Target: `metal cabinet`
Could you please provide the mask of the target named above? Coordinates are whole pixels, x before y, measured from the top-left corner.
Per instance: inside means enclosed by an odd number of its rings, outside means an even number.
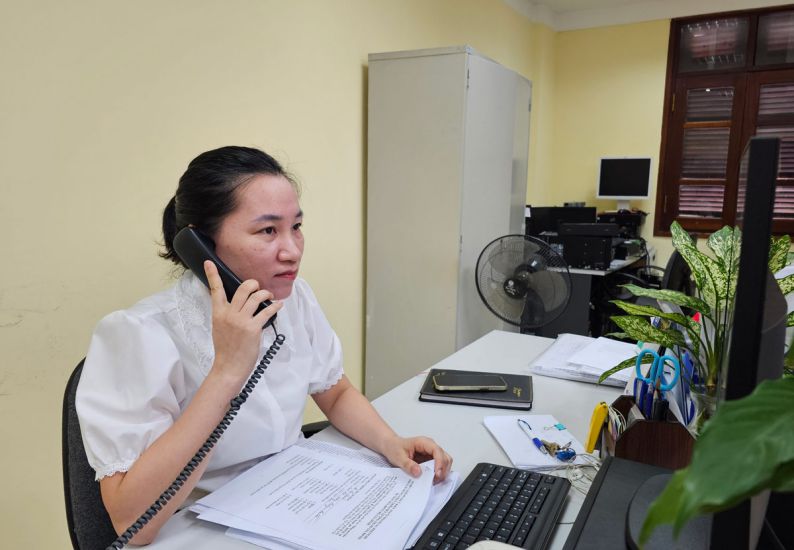
[[[531,96],[531,82],[466,46],[448,48],[371,54],[369,58],[366,277],[365,393],[373,399],[493,329],[510,329],[485,308],[476,291],[474,272],[479,253],[491,240],[509,233],[523,234]]]

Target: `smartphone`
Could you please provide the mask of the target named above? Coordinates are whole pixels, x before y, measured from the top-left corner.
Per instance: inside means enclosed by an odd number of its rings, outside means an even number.
[[[440,373],[433,376],[433,383],[436,390],[444,392],[451,391],[504,391],[508,388],[505,381],[501,376],[494,374],[472,374],[450,373]]]
[[[174,249],[179,257],[196,276],[209,288],[209,284],[203,266],[205,260],[211,260],[217,267],[219,275],[222,281],[227,298],[230,301],[242,281],[220,260],[215,251],[215,242],[210,238],[194,228],[185,227],[176,234],[173,243]],[[258,307],[253,316],[273,302],[265,300]],[[263,328],[271,326],[277,315],[273,315],[265,324]]]

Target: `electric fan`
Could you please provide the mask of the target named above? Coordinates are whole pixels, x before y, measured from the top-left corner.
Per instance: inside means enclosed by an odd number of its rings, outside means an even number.
[[[571,279],[567,264],[563,258],[544,241],[525,235],[506,235],[491,241],[481,252],[477,262],[475,276],[478,293],[488,309],[502,320],[521,327],[522,331],[533,331],[555,320],[567,307],[571,294]]]

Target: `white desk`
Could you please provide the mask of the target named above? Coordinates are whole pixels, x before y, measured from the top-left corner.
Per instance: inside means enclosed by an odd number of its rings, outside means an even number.
[[[621,271],[647,258],[644,254],[637,256],[631,256],[621,260],[613,260],[607,270],[569,268],[572,283],[571,296],[568,307],[560,317],[540,328],[536,334],[553,338],[562,333],[569,333],[585,335],[600,335],[598,330],[591,326],[591,299],[593,295],[593,277],[605,277]],[[654,247],[648,247],[648,264],[652,263],[655,256],[655,251]]]
[[[373,401],[374,407],[401,436],[426,435],[432,437],[454,457],[453,468],[464,478],[478,461],[511,465],[507,457],[482,424],[482,417],[489,415],[504,414],[513,415],[521,412],[501,409],[420,402],[417,395],[425,376],[423,372]],[[500,331],[493,331],[435,365],[440,368],[516,373],[526,373],[531,362],[552,343],[551,339]],[[534,391],[533,412],[551,414],[564,423],[575,437],[584,443],[593,407],[600,401],[612,402],[620,393],[618,389],[540,376],[533,376]],[[175,515],[162,529],[156,541],[148,549],[255,549],[253,545],[224,536],[225,528],[195,519],[195,514],[183,510]],[[562,547],[584,497],[572,489],[550,546],[554,550]],[[356,448],[360,446],[330,427],[314,438]]]
[[[605,270],[591,269],[569,268],[569,272],[572,274],[581,274],[595,276],[604,276],[619,271],[647,258],[644,253],[636,256],[630,256],[624,259],[616,259],[612,260],[609,267]],[[649,246],[647,259],[649,263],[652,263],[655,256],[655,249]]]

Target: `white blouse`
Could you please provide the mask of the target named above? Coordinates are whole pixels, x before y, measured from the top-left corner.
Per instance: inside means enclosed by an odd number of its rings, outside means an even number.
[[[211,303],[208,289],[189,270],[169,289],[144,299],[128,309],[111,313],[100,321],[92,337],[77,392],[76,406],[88,460],[96,472],[96,479],[127,471],[144,450],[172,425],[188,404],[211,369],[214,357],[211,330]],[[324,391],[337,383],[343,374],[341,344],[329,324],[308,284],[303,279],[296,279],[292,292],[277,315],[276,326],[286,340],[255,388],[215,447],[207,469],[198,485],[201,489],[212,490],[257,461],[296,442],[299,437],[307,395]],[[274,341],[274,332],[269,326],[263,333],[260,357]]]

